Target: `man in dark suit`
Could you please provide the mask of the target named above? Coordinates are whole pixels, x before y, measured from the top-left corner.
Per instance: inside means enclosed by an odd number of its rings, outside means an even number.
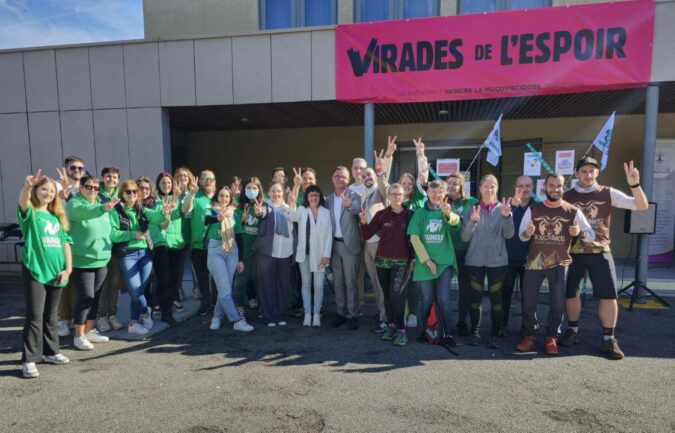
[[[331,212],[331,217],[334,228],[334,238],[332,250],[331,265],[334,281],[337,316],[330,326],[338,327],[348,322],[349,329],[358,329],[358,323],[356,307],[358,304],[356,300],[358,295],[357,274],[363,248],[359,225],[359,214],[361,206],[361,199],[359,195],[348,188],[349,180],[349,170],[343,166],[338,166],[333,170],[332,181],[335,191],[326,198],[326,205]]]

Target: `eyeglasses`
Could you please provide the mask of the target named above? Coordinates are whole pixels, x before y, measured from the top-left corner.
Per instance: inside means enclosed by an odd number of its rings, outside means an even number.
[[[201,177],[201,181],[205,183],[206,182],[211,181],[215,181],[215,178],[213,177]]]
[[[72,165],[71,165],[68,167],[70,171],[84,171],[84,166]]]
[[[308,198],[320,198],[321,195],[318,193],[310,193],[309,195],[308,193]]]
[[[99,191],[100,189],[100,187],[95,185],[83,185],[84,188],[89,191]]]
[[[127,190],[123,192],[127,195],[134,195],[138,194],[138,190]]]
[[[139,189],[144,191],[152,189],[150,187],[146,186],[139,186]]]

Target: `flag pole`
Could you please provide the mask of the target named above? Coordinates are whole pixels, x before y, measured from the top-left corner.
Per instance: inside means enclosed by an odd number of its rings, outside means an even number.
[[[476,160],[480,154],[480,153],[485,146],[485,144],[486,146],[485,141],[480,147],[471,162],[469,166],[465,171],[464,175],[465,179],[467,179],[467,175],[469,175],[470,170]]]

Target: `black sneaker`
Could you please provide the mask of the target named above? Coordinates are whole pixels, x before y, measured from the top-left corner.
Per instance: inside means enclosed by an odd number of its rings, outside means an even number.
[[[487,346],[489,348],[495,350],[499,350],[501,347],[496,336],[492,336],[490,342]]]
[[[502,326],[498,331],[498,337],[503,338],[507,337],[508,335],[508,329],[507,325],[502,325]]]
[[[394,339],[398,329],[394,328],[388,327],[388,329],[382,334],[381,339],[387,341],[391,341]]]
[[[481,343],[481,338],[480,334],[476,333],[474,333],[469,339],[467,343],[468,345],[475,346],[479,346]]]
[[[578,332],[576,332],[569,327],[565,332],[562,338],[558,339],[558,345],[568,347],[581,342],[580,337]]]
[[[620,348],[617,340],[613,338],[609,338],[611,339],[603,340],[601,346],[601,350],[605,355],[609,359],[614,360],[618,360],[623,359],[625,355]]]
[[[355,317],[351,318],[350,318],[348,322],[348,329],[351,330],[357,330],[359,327],[358,319]]]
[[[390,329],[386,322],[382,321],[378,321],[374,327],[373,330],[373,332],[378,333],[383,333],[388,331],[388,329]]]
[[[208,313],[209,309],[209,305],[205,303],[201,303],[203,304],[200,304],[200,307],[197,314],[199,315],[197,316],[206,316]]]
[[[456,346],[456,342],[455,338],[451,335],[446,335],[443,340],[443,345],[449,348],[452,348]]]
[[[337,328],[341,326],[346,323],[347,323],[347,319],[343,316],[339,315],[337,315],[335,319],[331,322],[331,327],[336,328]]]
[[[466,322],[458,322],[457,327],[457,334],[458,336],[462,336],[464,337],[469,336],[469,331],[468,326]]]

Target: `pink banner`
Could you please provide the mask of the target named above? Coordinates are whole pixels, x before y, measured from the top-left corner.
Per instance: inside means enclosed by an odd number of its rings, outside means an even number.
[[[634,1],[555,7],[528,10],[342,25],[336,27],[336,100],[348,102],[413,102],[479,99],[582,92],[645,86],[650,81],[655,5],[653,0]]]

